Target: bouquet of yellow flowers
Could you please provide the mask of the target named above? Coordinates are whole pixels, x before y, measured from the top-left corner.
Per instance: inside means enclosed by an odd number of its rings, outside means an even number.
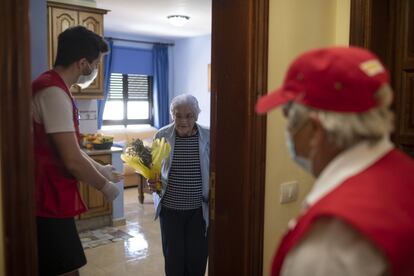
[[[127,164],[138,172],[147,179],[158,179],[161,171],[161,165],[162,161],[168,157],[171,151],[171,147],[164,137],[160,139],[155,139],[150,147],[145,146],[141,139],[134,139],[130,145],[121,156],[121,159]],[[161,191],[161,182],[156,182],[156,191],[159,195]]]

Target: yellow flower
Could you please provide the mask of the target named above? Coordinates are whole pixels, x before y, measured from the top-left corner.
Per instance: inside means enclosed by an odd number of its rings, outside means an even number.
[[[148,167],[142,161],[144,156],[139,156],[143,152],[136,152],[132,147],[128,147],[125,151],[126,152],[121,155],[121,159],[127,164],[147,179],[156,179],[160,175],[162,162],[170,155],[171,147],[164,137],[160,139],[155,139],[152,144],[151,149],[152,164]],[[157,182],[157,192],[161,192],[161,182],[159,182],[159,186]]]

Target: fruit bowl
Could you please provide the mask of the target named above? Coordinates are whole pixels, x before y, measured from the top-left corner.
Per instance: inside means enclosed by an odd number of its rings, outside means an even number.
[[[94,150],[107,150],[111,148],[113,144],[113,143],[111,140],[110,142],[96,143],[92,143],[92,145]]]

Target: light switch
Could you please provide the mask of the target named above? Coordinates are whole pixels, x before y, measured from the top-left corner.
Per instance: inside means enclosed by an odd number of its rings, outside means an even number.
[[[295,201],[296,199],[297,201],[299,190],[299,186],[297,181],[293,181],[289,182],[286,182],[281,184],[280,201],[281,204],[283,204]]]

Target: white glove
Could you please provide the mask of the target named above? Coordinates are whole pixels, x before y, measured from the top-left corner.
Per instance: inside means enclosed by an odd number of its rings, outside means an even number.
[[[120,192],[116,185],[112,182],[110,181],[106,181],[105,185],[102,187],[100,191],[104,194],[105,197],[108,201],[112,201],[118,196]]]
[[[113,165],[107,164],[109,165],[100,166],[98,169],[99,172],[106,178],[110,181],[116,183],[123,179],[123,175],[120,173],[116,171],[115,167],[111,166]]]

